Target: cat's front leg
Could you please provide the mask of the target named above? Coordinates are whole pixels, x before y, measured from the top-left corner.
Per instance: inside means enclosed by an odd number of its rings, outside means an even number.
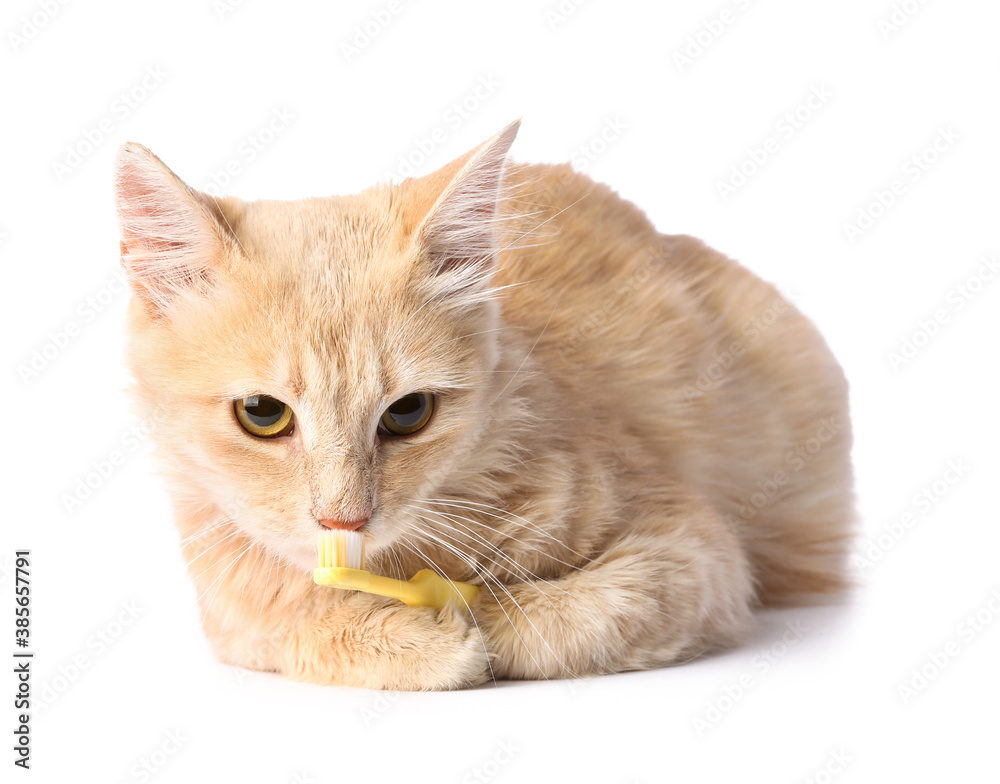
[[[479,684],[490,678],[489,660],[484,641],[467,609],[452,605],[440,609],[407,606],[396,601],[361,593],[351,593],[344,596],[317,620],[294,628],[281,645],[279,668],[291,677],[311,682],[390,690],[436,690],[464,688]]]
[[[630,521],[602,556],[560,578],[501,586],[493,581],[482,593],[476,615],[489,640],[495,676],[508,678],[575,677],[647,668],[680,662],[712,648],[736,643],[750,625],[754,591],[748,563],[739,541],[727,522],[698,498],[673,498],[639,504],[640,515]]]

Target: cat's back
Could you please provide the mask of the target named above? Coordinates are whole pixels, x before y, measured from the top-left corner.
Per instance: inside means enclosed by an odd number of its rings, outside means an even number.
[[[689,236],[660,234],[640,209],[605,186],[565,166],[512,166],[510,170],[511,208],[517,212],[510,249],[502,254],[497,284],[510,286],[503,295],[505,321],[521,332],[535,362],[573,399],[584,400],[596,411],[611,412],[625,428],[637,427],[659,443],[685,441],[707,456],[722,447],[733,450],[730,435],[758,434],[745,442],[760,454],[758,436],[764,431],[778,449],[807,437],[804,430],[822,416],[846,410],[847,388],[842,371],[815,326],[773,287],[736,262]]]
[[[695,238],[660,234],[639,207],[567,165],[514,165],[508,171],[509,209],[515,212],[496,280],[499,285],[511,285],[504,298],[505,319],[537,342],[533,355],[554,370],[592,375],[606,385],[615,386],[616,380],[631,386],[685,380],[712,359],[713,353],[743,331],[746,324],[781,297],[773,287]],[[806,344],[818,337],[810,324],[788,305],[777,332],[800,332]]]
[[[605,328],[622,314],[614,312],[616,303],[620,303],[661,270],[655,270],[655,260],[646,251],[656,246],[658,235],[646,216],[634,205],[619,196],[610,188],[574,171],[569,165],[509,165],[506,180],[509,197],[504,202],[504,227],[507,231],[496,283],[516,286],[505,299],[507,321],[529,328],[547,324],[545,342],[575,343],[574,334],[581,338],[598,326],[599,320]]]

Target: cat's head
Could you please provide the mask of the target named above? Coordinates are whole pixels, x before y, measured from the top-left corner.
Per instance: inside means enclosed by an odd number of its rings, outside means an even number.
[[[316,535],[326,526],[361,527],[372,549],[389,546],[417,523],[413,508],[457,475],[483,470],[478,462],[496,416],[497,308],[490,285],[498,251],[498,209],[506,155],[519,127],[516,122],[479,147],[427,177],[375,187],[357,195],[286,202],[217,199],[189,188],[146,148],[128,142],[117,153],[115,182],[122,262],[133,291],[129,320],[129,356],[140,413],[152,423],[155,442],[181,504],[219,507],[247,534],[304,568],[314,566]]]

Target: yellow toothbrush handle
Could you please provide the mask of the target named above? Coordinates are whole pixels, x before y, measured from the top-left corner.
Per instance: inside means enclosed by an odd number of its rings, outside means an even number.
[[[321,568],[314,569],[314,583],[321,585],[356,590],[397,599],[410,606],[443,607],[450,599],[459,598],[468,606],[478,597],[478,586],[448,580],[429,569],[420,570],[408,581],[374,575],[366,571],[337,567]]]

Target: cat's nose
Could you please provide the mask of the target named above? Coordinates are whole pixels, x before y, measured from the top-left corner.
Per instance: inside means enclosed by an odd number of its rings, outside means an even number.
[[[335,530],[348,530],[352,531],[356,530],[366,523],[370,519],[366,516],[361,518],[353,519],[345,519],[329,518],[319,519],[319,523],[324,527]]]

